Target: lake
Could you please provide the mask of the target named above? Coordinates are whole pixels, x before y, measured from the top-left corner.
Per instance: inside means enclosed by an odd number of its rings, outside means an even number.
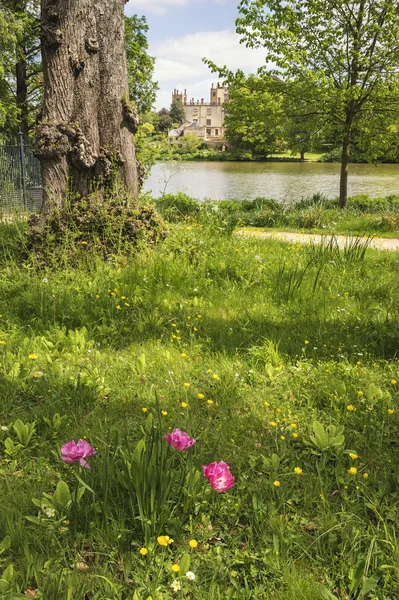
[[[171,164],[167,162],[158,162],[152,169],[151,175],[145,182],[144,191],[152,191],[153,197],[158,197],[165,189],[167,193],[183,192],[200,200],[210,198],[214,200],[235,199],[250,199],[260,196],[274,199],[282,202],[301,198],[319,192],[333,198],[339,195],[339,181],[340,163],[290,162],[272,162],[262,163],[240,162],[199,162],[179,162]],[[365,193],[373,197],[380,197],[399,193],[399,165],[384,165],[350,164],[349,175],[348,196]]]

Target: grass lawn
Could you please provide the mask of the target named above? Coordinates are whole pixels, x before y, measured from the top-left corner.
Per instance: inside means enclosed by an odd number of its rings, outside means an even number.
[[[252,599],[295,600],[394,600],[399,597],[399,386],[398,255],[387,252],[331,251],[326,247],[290,245],[278,241],[236,238],[222,218],[200,222],[192,218],[185,222],[171,224],[168,238],[154,249],[142,248],[135,257],[102,263],[90,255],[90,247],[82,246],[80,268],[45,271],[17,260],[25,223],[0,224],[0,599],[33,597],[48,600]],[[226,492],[214,491],[201,466],[224,460],[236,481]],[[91,468],[61,460],[60,449],[67,441],[85,440],[97,453],[83,458]],[[177,427],[197,441],[188,450],[176,451],[163,437]]]

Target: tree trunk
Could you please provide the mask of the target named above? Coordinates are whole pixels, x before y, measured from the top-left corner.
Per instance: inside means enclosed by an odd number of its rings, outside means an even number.
[[[344,138],[342,149],[341,165],[340,178],[340,191],[339,202],[341,208],[345,208],[347,201],[348,172],[350,152],[350,143],[349,136],[347,133]]]
[[[303,162],[305,161],[305,150],[301,150],[300,153],[300,161]]]
[[[45,214],[53,206],[61,205],[68,189],[82,196],[87,195],[94,188],[104,188],[114,183],[116,177],[133,199],[137,197],[137,174],[133,135],[137,131],[138,119],[129,102],[123,24],[125,0],[41,0],[41,33],[44,86],[44,100],[41,118],[37,128],[35,147],[41,162],[44,193],[43,210]]]
[[[27,69],[26,54],[25,56],[26,49],[21,47],[20,49],[23,54],[19,59],[16,65],[16,104],[19,111],[20,128],[24,135],[25,139],[27,139],[29,132],[28,94]]]
[[[344,134],[342,145],[341,167],[340,176],[340,193],[339,200],[341,208],[345,208],[347,201],[348,173],[352,132],[353,123],[355,112],[355,103],[352,99],[347,107],[346,114]]]

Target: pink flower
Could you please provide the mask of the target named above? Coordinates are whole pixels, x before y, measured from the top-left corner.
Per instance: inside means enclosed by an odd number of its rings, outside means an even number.
[[[179,429],[174,429],[172,432],[164,436],[168,443],[171,447],[178,451],[183,451],[188,449],[196,443],[196,439],[191,439],[187,433],[183,432]]]
[[[234,476],[230,473],[228,465],[223,461],[218,462],[220,463],[214,462],[207,466],[203,464],[203,471],[204,475],[210,483],[213,489],[220,492],[224,492],[231,488],[234,484],[235,480]]]
[[[96,450],[85,440],[79,439],[77,445],[74,440],[72,440],[64,444],[61,448],[61,458],[64,462],[69,463],[78,462],[84,467],[90,469],[89,465],[84,459],[96,454]]]

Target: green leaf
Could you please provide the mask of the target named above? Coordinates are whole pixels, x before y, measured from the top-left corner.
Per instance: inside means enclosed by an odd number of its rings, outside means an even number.
[[[59,508],[65,509],[71,501],[71,495],[69,487],[67,483],[61,480],[57,485],[56,489],[54,493],[54,499]]]
[[[2,554],[10,548],[11,544],[11,538],[8,534],[2,541],[0,544],[0,555]]]
[[[184,554],[179,563],[180,569],[182,574],[184,574],[189,570],[190,564],[190,557],[188,553]]]
[[[12,581],[14,574],[14,569],[12,564],[10,564],[3,572],[3,573],[0,579],[0,592],[6,592],[9,588],[12,582]]]
[[[382,577],[382,571],[376,571],[375,573],[365,580],[360,591],[360,597],[364,597],[376,588],[378,584]]]

